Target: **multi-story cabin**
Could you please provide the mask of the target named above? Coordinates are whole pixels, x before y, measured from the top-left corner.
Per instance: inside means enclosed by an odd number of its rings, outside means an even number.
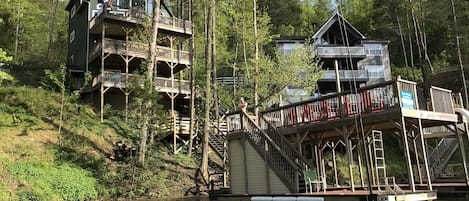
[[[70,0],[66,8],[69,13],[69,42],[67,67],[74,80],[83,80],[86,71],[92,74],[91,83],[74,82],[75,88],[81,89],[82,95],[85,99],[101,107],[101,118],[103,114],[103,105],[110,104],[113,108],[127,111],[132,92],[128,89],[130,77],[137,73],[142,73],[142,69],[148,56],[148,42],[133,40],[135,35],[152,13],[153,7],[153,0],[117,0],[113,1],[91,0]],[[157,63],[155,67],[155,86],[162,98],[161,103],[166,110],[172,111],[182,117],[189,115],[190,95],[190,83],[182,72],[191,67],[189,40],[192,36],[191,22],[173,14],[164,3],[161,3],[161,10],[158,23]],[[189,132],[185,129],[178,129],[178,132]]]
[[[337,82],[335,69],[337,64],[341,90],[346,91],[351,89],[356,85],[358,87],[365,85],[369,85],[391,80],[391,74],[388,47],[388,41],[374,40],[368,39],[339,13],[335,12],[318,30],[311,38],[309,42],[315,45],[317,52],[316,56],[320,59],[323,64],[322,68],[325,70],[325,76],[318,81],[318,92],[323,95],[337,92]],[[303,46],[306,41],[306,37],[282,37],[274,40],[281,54],[287,54]]]

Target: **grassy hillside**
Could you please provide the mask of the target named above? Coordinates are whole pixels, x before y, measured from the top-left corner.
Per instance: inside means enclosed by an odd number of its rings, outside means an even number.
[[[58,135],[60,107],[60,95],[50,91],[37,88],[21,87],[1,87],[0,93],[0,200],[78,200],[147,197],[180,196],[190,189],[193,183],[191,179],[197,166],[194,159],[181,155],[175,156],[167,153],[168,147],[165,143],[159,142],[150,147],[146,168],[138,168],[133,165],[133,161],[123,162],[110,161],[113,145],[119,140],[135,146],[136,136],[132,134],[126,123],[117,115],[110,116],[102,123],[98,121],[99,117],[89,106],[75,103],[69,99],[65,100],[63,130],[62,134]]]

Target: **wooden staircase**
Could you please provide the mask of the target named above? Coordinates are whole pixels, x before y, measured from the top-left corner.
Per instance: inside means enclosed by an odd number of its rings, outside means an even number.
[[[230,133],[242,132],[250,143],[263,159],[289,189],[292,193],[305,192],[304,177],[304,171],[312,167],[290,144],[269,122],[262,118],[259,119],[259,124],[253,121],[245,112],[242,111],[228,115],[228,121]]]

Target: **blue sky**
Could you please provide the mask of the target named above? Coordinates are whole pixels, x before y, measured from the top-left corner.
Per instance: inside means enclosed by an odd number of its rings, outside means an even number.
[[[336,8],[336,4],[337,5],[335,1],[336,0],[331,0],[331,2],[334,8]]]

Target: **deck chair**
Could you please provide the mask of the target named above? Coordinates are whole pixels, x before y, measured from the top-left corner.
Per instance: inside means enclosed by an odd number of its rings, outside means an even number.
[[[306,189],[306,191],[307,193],[309,188],[309,192],[312,193],[312,187],[314,183],[316,187],[316,192],[319,192],[322,186],[322,188],[325,193],[326,189],[326,182],[324,178],[320,177],[318,178],[317,174],[315,169],[312,169],[304,171],[304,177]]]

